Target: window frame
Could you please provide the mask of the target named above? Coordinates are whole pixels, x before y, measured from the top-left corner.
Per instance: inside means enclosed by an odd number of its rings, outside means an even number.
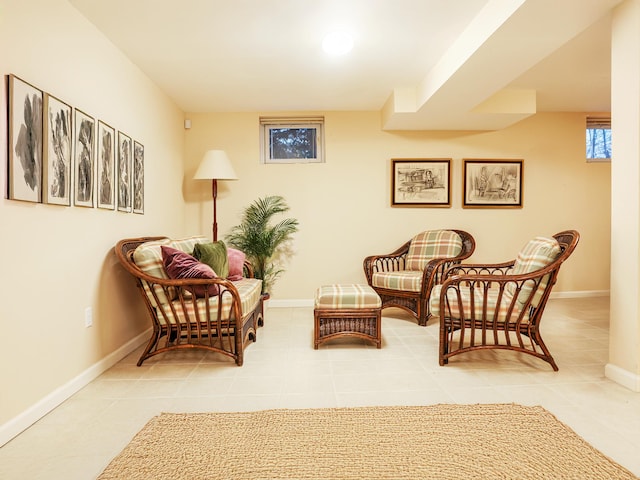
[[[306,163],[325,163],[324,148],[324,117],[319,116],[315,117],[260,117],[260,160],[262,164],[283,164]],[[284,129],[282,128],[299,129],[315,129],[315,148],[316,156],[312,158],[271,158],[271,138],[270,131],[273,129]]]
[[[611,135],[612,131],[611,126],[611,116],[586,116],[585,139],[586,143],[589,135],[589,131],[605,130],[609,130],[609,157],[590,157],[588,143],[585,146],[585,155],[587,163],[610,162],[612,154],[611,139]]]

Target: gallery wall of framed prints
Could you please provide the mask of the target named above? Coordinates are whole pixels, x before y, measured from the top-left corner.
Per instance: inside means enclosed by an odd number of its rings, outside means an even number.
[[[144,147],[142,143],[103,120],[79,108],[74,107],[50,93],[44,91],[11,73],[8,77],[8,170],[6,191],[7,199],[56,205],[103,209],[144,214]]]

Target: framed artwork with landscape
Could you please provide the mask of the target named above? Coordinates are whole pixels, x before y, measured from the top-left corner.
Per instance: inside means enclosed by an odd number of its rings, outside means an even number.
[[[450,172],[451,158],[434,158],[432,159],[392,159],[391,172],[392,179],[391,190],[391,207],[451,207],[451,177]]]
[[[523,208],[523,160],[517,159],[500,160],[488,159],[463,159],[463,179],[464,183],[463,196],[463,208]]]

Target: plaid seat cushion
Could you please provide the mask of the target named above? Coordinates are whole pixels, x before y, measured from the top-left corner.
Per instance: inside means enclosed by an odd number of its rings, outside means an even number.
[[[406,266],[406,270],[424,270],[428,262],[435,258],[450,258],[459,255],[462,250],[462,240],[456,232],[449,230],[436,230],[432,231],[426,231],[417,235],[412,239],[407,253]]]
[[[474,288],[473,294],[474,300],[474,311],[471,310],[471,292],[468,286],[460,285],[460,301],[455,290],[449,288],[448,292],[449,310],[445,312],[446,316],[457,319],[463,314],[465,319],[470,319],[473,313],[475,319],[482,319],[485,306],[483,296],[483,289],[478,287]],[[501,299],[500,305],[498,305],[498,289],[490,289],[487,294],[486,313],[486,321],[492,321],[505,322],[513,297],[505,292]],[[435,285],[432,290],[429,302],[432,315],[436,316],[440,316],[440,302],[442,285]],[[516,301],[509,321],[515,322],[521,311],[519,303]]]
[[[315,309],[355,309],[362,308],[364,309],[381,307],[381,299],[373,289],[367,285],[355,284],[333,284],[319,287],[316,291],[314,305]]]
[[[419,270],[403,270],[405,271],[385,272],[377,272],[372,275],[372,286],[380,288],[403,291],[408,291],[417,292],[421,291],[423,271]]]
[[[173,308],[163,308],[162,311],[167,315],[166,319],[162,314],[158,315],[160,323],[165,324],[169,319],[169,323],[176,323],[174,316],[174,311],[177,312],[181,324],[187,321],[194,322],[198,321],[195,314],[197,308],[199,319],[201,322],[206,320],[207,316],[207,305],[204,298],[197,299],[194,306],[193,298],[189,298],[190,300],[184,303],[184,310],[178,298],[172,302]],[[243,315],[254,310],[260,299],[262,286],[262,280],[253,278],[244,278],[233,282],[239,293]],[[229,294],[222,294],[221,320],[228,320],[231,313],[232,296]],[[218,310],[219,296],[214,296],[209,298],[209,307],[210,317],[213,322],[218,319]]]

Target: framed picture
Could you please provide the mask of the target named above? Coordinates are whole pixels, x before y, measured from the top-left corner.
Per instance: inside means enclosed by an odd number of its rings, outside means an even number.
[[[392,179],[391,192],[392,196],[391,201],[391,207],[451,207],[451,178],[450,171],[451,159],[392,159],[391,175]]]
[[[98,122],[97,145],[97,207],[101,208],[114,210],[116,205],[115,194],[115,163],[116,141],[114,128],[99,120]]]
[[[74,176],[75,185],[74,192],[74,205],[88,207],[94,207],[94,167],[95,163],[94,159],[95,155],[95,119],[80,110],[75,109],[75,129]]]
[[[8,188],[8,198],[14,200],[20,200],[32,202],[42,202],[42,187],[43,115],[43,92],[12,74],[9,77],[9,116],[8,123],[9,135]]]
[[[132,187],[133,193],[133,212],[139,214],[144,214],[144,146],[135,140],[133,143],[133,183]]]
[[[73,136],[72,123],[72,107],[49,94],[44,95],[44,114],[43,185],[43,203],[70,206],[71,202],[72,155],[73,147],[72,140]]]
[[[132,147],[131,138],[119,130],[118,135],[117,174],[117,205],[119,211],[127,212],[131,212],[132,203],[131,196],[131,189]]]
[[[522,208],[523,176],[523,160],[463,159],[464,166],[463,177],[464,181],[463,208]]]

